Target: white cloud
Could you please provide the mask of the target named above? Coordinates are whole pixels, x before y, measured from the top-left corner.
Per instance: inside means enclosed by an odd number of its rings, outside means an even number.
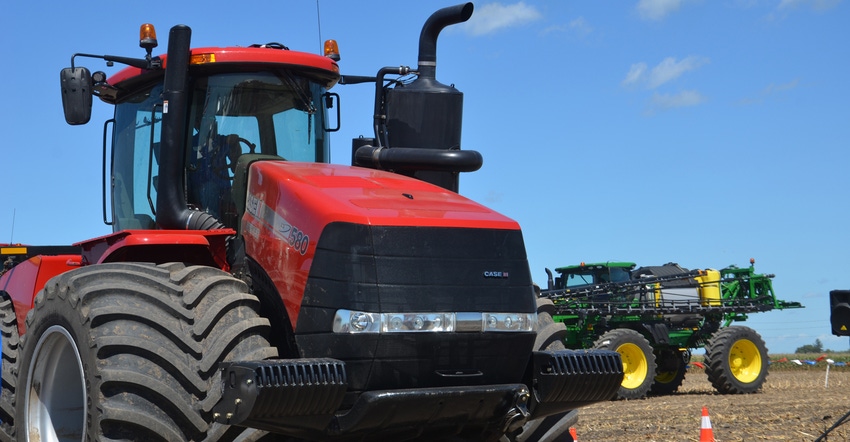
[[[677,62],[676,59],[672,57],[665,58],[661,63],[652,69],[650,74],[648,87],[653,89],[658,87],[665,83],[674,80],[686,72],[693,70],[707,63],[708,59],[701,57],[689,56]]]
[[[583,37],[591,33],[593,29],[587,21],[583,17],[579,17],[569,22],[569,28],[579,35]]]
[[[682,107],[695,106],[705,101],[705,98],[698,91],[692,90],[686,90],[673,95],[654,93],[652,99],[652,108],[656,110],[665,110]]]
[[[772,83],[770,84],[760,91],[758,95],[754,97],[749,97],[739,100],[738,104],[745,105],[761,104],[770,97],[778,95],[796,88],[799,84],[799,79],[795,79],[785,83],[778,84]]]
[[[707,99],[696,90],[686,90],[673,94],[662,93],[658,92],[658,88],[679,78],[687,72],[697,69],[710,61],[707,57],[689,56],[679,60],[674,57],[667,57],[651,69],[645,61],[632,64],[620,85],[627,87],[639,87],[653,91],[649,103],[646,114],[650,115],[658,111],[663,111],[676,108],[695,106],[704,102]]]
[[[763,95],[768,95],[793,89],[797,87],[799,82],[798,78],[787,83],[779,84],[771,84],[766,87],[763,91]]]
[[[505,5],[498,3],[487,4],[476,10],[471,19],[462,26],[473,35],[482,35],[496,32],[505,28],[526,24],[542,18],[542,14],[537,9],[532,6],[526,5],[523,1],[515,4]]]
[[[592,33],[594,29],[583,17],[579,17],[566,24],[560,24],[549,26],[540,31],[541,36],[542,35],[553,33],[563,33],[566,35],[579,39],[583,39]]]
[[[802,6],[808,6],[817,11],[822,11],[830,9],[838,5],[842,0],[781,0],[777,8],[779,10],[793,9]]]
[[[840,4],[842,0],[781,0],[775,10],[766,15],[765,19],[768,21],[775,21],[784,19],[795,10],[806,7],[817,12],[823,12],[833,8]]]
[[[630,69],[622,83],[625,86],[636,84],[642,80],[647,69],[647,64],[643,62],[639,62],[631,65]]]
[[[673,57],[667,57],[649,71],[647,64],[643,62],[632,64],[622,83],[625,86],[643,84],[649,89],[655,89],[662,85],[678,78],[686,72],[696,69],[709,62],[709,58],[694,56],[690,56],[678,61]]]
[[[679,9],[683,0],[639,0],[636,8],[641,18],[652,20],[661,20],[671,13]]]

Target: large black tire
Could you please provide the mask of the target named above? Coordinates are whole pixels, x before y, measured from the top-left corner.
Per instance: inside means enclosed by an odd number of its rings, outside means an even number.
[[[0,301],[0,334],[2,338],[2,390],[0,394],[0,441],[9,442],[15,440],[15,428],[14,424],[16,381],[16,374],[18,362],[19,338],[17,322],[11,300],[3,297]]]
[[[762,386],[768,374],[768,353],[764,342],[758,333],[749,327],[741,326],[734,326],[721,329],[712,336],[705,347],[705,370],[709,380],[718,392],[722,394],[744,394],[757,392]]]
[[[667,395],[675,393],[682,384],[686,376],[687,366],[690,357],[690,353],[686,351],[681,351],[674,349],[665,348],[655,352],[656,360],[656,375],[650,391],[651,395]]]
[[[244,283],[217,269],[197,266],[114,263],[80,268],[51,279],[36,297],[34,308],[27,316],[27,331],[22,340],[16,425],[21,435],[30,435],[30,440],[53,440],[51,434],[61,428],[60,440],[222,441],[237,437],[244,429],[212,424],[211,408],[221,396],[219,363],[234,360],[258,360],[275,357],[278,353],[267,342],[269,322],[257,315],[258,299],[248,293]]]
[[[569,434],[569,428],[578,422],[578,410],[574,410],[564,413],[560,413],[529,421],[522,428],[522,433],[504,436],[500,441],[521,442],[550,442],[561,441],[568,442],[572,440]],[[563,342],[567,332],[566,327],[563,323],[554,321],[552,317],[555,310],[553,302],[546,298],[537,298],[537,312],[538,316],[537,337],[535,341],[535,350],[557,351],[566,349]]]
[[[545,298],[537,298],[536,302],[537,308],[537,334],[534,347],[536,351],[542,350],[551,351],[563,350],[566,349],[563,341],[567,333],[566,326],[561,322],[555,322],[553,316],[555,309],[553,302],[549,299]]]
[[[602,335],[594,344],[594,348],[617,351],[621,356],[623,365],[624,377],[621,385],[616,395],[616,399],[638,399],[646,397],[654,381],[656,368],[653,350],[648,340],[637,331],[629,329],[614,329]]]

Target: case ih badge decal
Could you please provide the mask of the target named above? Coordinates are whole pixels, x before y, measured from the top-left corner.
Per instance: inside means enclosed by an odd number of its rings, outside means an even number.
[[[301,229],[289,223],[275,211],[270,208],[261,200],[252,194],[249,194],[246,206],[246,211],[255,217],[271,228],[275,236],[281,239],[287,243],[302,255],[306,254],[309,244],[309,236]]]
[[[482,275],[486,278],[498,278],[505,279],[509,278],[509,272],[505,271],[484,271]]]

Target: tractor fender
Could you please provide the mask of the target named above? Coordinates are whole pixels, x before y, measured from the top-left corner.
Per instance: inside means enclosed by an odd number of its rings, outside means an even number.
[[[666,324],[662,323],[655,323],[653,324],[642,324],[651,337],[653,345],[665,345],[669,344],[669,329]]]
[[[219,229],[215,230],[127,230],[79,243],[82,248],[82,264],[87,265],[114,262],[151,262],[159,264],[167,262],[179,262],[216,267],[229,272],[226,248],[228,238],[234,235],[235,231],[231,229]]]

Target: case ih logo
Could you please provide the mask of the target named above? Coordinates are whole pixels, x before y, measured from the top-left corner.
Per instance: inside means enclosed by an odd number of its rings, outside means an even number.
[[[486,278],[505,278],[505,279],[509,277],[509,272],[505,271],[506,272],[498,271],[484,271],[482,275]]]

